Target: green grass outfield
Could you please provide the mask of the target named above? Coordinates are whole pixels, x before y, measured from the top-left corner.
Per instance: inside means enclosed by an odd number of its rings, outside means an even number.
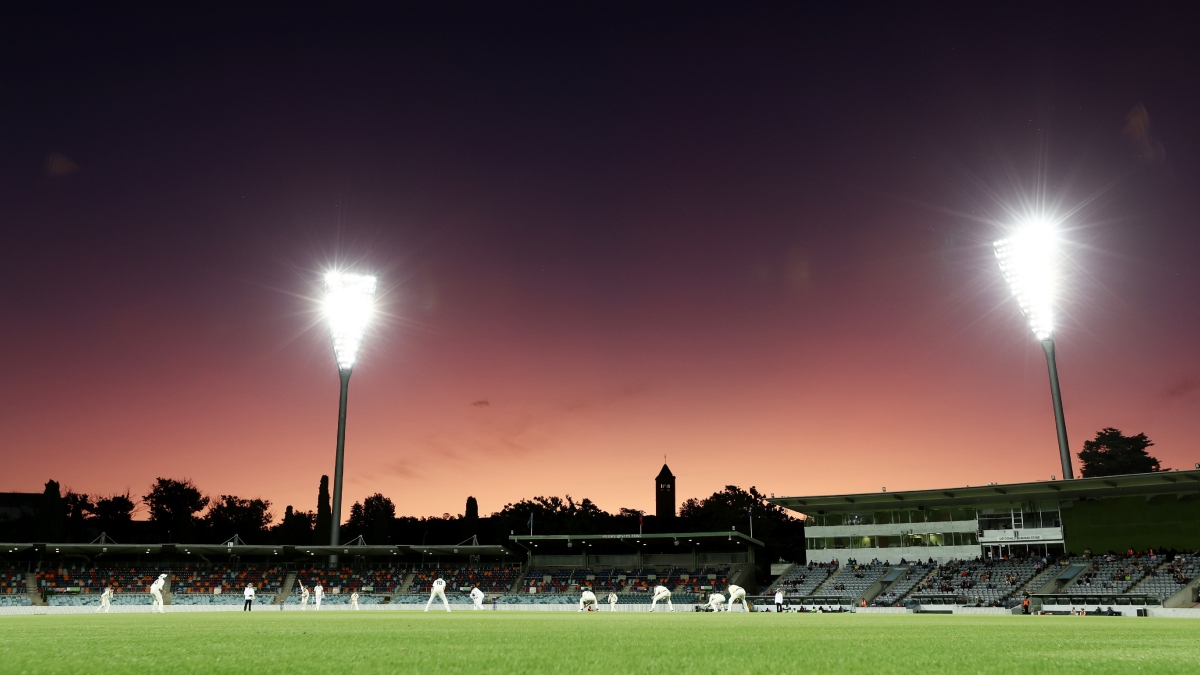
[[[1200,665],[1200,621],[1184,619],[1001,616],[640,613],[510,612],[269,612],[0,616],[0,673],[69,673],[244,672],[248,673],[403,672],[523,673],[546,672],[620,673],[941,672],[1089,672],[1195,672]]]

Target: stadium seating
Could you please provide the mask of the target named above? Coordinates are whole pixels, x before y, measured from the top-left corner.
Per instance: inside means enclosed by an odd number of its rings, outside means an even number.
[[[765,594],[772,594],[777,591],[782,590],[785,594],[795,596],[805,596],[810,594],[821,584],[837,572],[839,566],[835,563],[810,563],[806,566],[798,565],[794,566],[773,582]]]
[[[1180,554],[1170,557],[1155,568],[1148,570],[1141,583],[1131,585],[1129,592],[1151,595],[1165,601],[1177,592],[1191,580],[1200,575],[1200,554]]]
[[[405,571],[391,568],[369,568],[357,569],[346,565],[336,570],[308,569],[298,572],[297,581],[310,589],[319,583],[326,591],[326,602],[332,594],[331,590],[335,588],[346,594],[356,591],[363,593],[365,588],[376,594],[387,594],[395,592],[405,576]],[[293,597],[299,590],[298,586],[292,589]]]
[[[100,593],[105,587],[112,587],[115,593],[148,592],[149,587],[163,571],[168,574],[169,586],[173,594],[212,594],[213,589],[219,587],[226,593],[240,593],[249,582],[261,593],[277,593],[286,573],[272,568],[261,570],[252,566],[235,568],[226,566],[170,568],[156,566],[143,568],[125,567],[100,568],[79,566],[46,569],[38,572],[37,577],[40,588],[79,588],[82,593]]]
[[[936,568],[936,564],[918,562],[909,566],[903,577],[894,583],[872,601],[873,606],[895,606],[900,604],[901,600],[911,592],[913,588],[926,579],[932,571]]]
[[[190,593],[186,594],[177,594],[172,597],[172,605],[205,606],[240,605],[244,604],[244,596],[240,593],[224,593],[220,594],[204,593]],[[268,603],[272,600],[271,596],[258,595],[255,603]]]
[[[1136,584],[1158,564],[1154,561],[1137,555],[1129,556],[1119,556],[1112,553],[1092,560],[1076,558],[1071,562],[1080,561],[1091,565],[1086,571],[1077,576],[1069,588],[1077,588],[1089,591],[1103,591],[1107,593],[1124,593],[1131,587]]]
[[[100,593],[88,593],[77,595],[52,595],[47,598],[49,606],[98,606],[100,602]],[[115,593],[112,599],[112,605],[144,605],[148,607],[152,604],[152,599],[149,593]]]
[[[485,593],[504,593],[509,591],[519,574],[519,566],[471,566],[455,568],[444,568],[416,571],[410,589],[410,593],[427,595],[434,580],[441,578],[446,581],[447,589],[457,591],[461,589],[477,586]]]
[[[654,587],[660,585],[667,586],[674,593],[706,593],[713,589],[722,590],[728,585],[729,567],[712,567],[692,572],[681,568],[649,569],[588,568],[557,568],[553,570],[533,569],[526,573],[523,588],[537,588],[537,594],[576,593],[584,587],[599,593],[617,592],[649,595]]]
[[[424,605],[429,599],[429,593],[419,594],[403,594],[394,596],[389,604],[417,604]],[[469,597],[466,593],[458,592],[447,592],[446,595],[448,603],[454,605],[472,603]],[[435,604],[440,607],[442,602],[435,599]]]
[[[911,594],[919,600],[930,597],[953,598],[959,603],[983,606],[1000,606],[1037,574],[1046,563],[1041,558],[1029,557],[1021,558],[989,560],[977,558],[965,561],[952,560],[937,566],[929,576],[916,585]]]
[[[26,593],[26,586],[25,573],[12,568],[0,569],[0,597],[12,595],[19,595],[24,596]]]
[[[222,588],[222,594],[233,594],[240,598],[243,590],[248,584],[252,584],[259,594],[274,594],[278,592],[287,573],[273,568],[263,570],[242,566],[235,568],[223,566],[216,566],[211,568],[198,569],[192,568],[169,570],[172,593],[189,595],[202,594],[211,595],[214,588]]]
[[[132,567],[99,568],[78,566],[53,568],[38,571],[36,575],[39,588],[80,588],[83,593],[100,593],[105,587],[112,587],[115,593],[148,592],[149,587],[161,572],[157,567],[140,569]]]
[[[825,594],[853,598],[858,598],[869,588],[881,579],[891,568],[889,564],[876,562],[862,564],[848,564],[841,567],[825,585],[821,587],[820,592]]]
[[[13,607],[30,606],[32,603],[29,597],[25,594],[17,595],[4,594],[6,595],[0,595],[0,607]]]

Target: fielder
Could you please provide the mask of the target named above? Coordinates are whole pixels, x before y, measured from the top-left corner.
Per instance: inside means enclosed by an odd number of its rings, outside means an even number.
[[[712,593],[707,604],[709,611],[717,612],[721,611],[726,599],[725,596],[719,593]]]
[[[730,584],[728,589],[729,595],[728,600],[727,611],[731,611],[736,601],[740,601],[746,612],[751,611],[745,598],[746,592],[742,587]]]
[[[323,586],[318,582],[314,587],[313,591],[314,611],[318,611],[320,608],[324,593]]]
[[[162,593],[164,587],[166,582],[167,574],[163,573],[152,583],[149,590],[152,597],[152,612],[165,613],[164,603]]]
[[[597,603],[597,599],[594,593],[589,590],[584,590],[581,595],[579,606],[579,611],[593,611],[598,608]]]
[[[451,612],[444,591],[446,583],[443,579],[439,578],[432,583],[430,596],[424,611],[428,612],[431,604],[435,598],[440,598],[447,612]]]
[[[359,594],[355,590],[350,597],[350,603],[353,610],[359,610]]]
[[[665,600],[668,606],[668,611],[673,611],[673,605],[671,601],[671,593],[665,586],[659,585],[654,588],[650,611],[654,611],[655,605],[661,600]]]
[[[607,599],[610,606],[610,611],[615,611],[616,606],[618,602],[618,595],[614,592],[610,592]]]
[[[473,610],[483,610],[483,602],[485,598],[484,594],[478,587],[474,587],[470,592],[470,597],[473,602]]]
[[[304,586],[302,582],[299,582],[301,587],[301,591],[300,606],[301,611],[306,611],[310,596],[310,590]]]
[[[111,605],[111,600],[113,596],[113,592],[111,587],[106,587],[100,597],[100,605],[96,611],[98,612],[109,613]]]

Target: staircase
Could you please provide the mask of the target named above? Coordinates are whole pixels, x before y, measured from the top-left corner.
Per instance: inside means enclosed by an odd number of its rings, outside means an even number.
[[[294,572],[289,572],[281,586],[280,590],[270,604],[273,605],[281,605],[290,597],[291,591],[295,584],[297,574]]]
[[[36,606],[45,606],[48,604],[41,595],[35,572],[26,572],[26,592],[32,604]]]
[[[911,568],[896,566],[885,573],[882,577],[863,592],[859,599],[869,604],[877,597],[886,592],[891,588],[901,583]]]
[[[411,572],[405,575],[396,593],[398,595],[408,594],[411,590],[412,585],[416,574]]]
[[[1030,580],[1020,587],[1015,590],[1009,597],[1014,598],[1023,598],[1027,594],[1031,595],[1041,591],[1051,580],[1057,578],[1057,576],[1063,569],[1059,566],[1052,563],[1040,572],[1034,575]]]
[[[842,567],[838,567],[822,581],[807,594],[810,596],[821,594],[823,588],[834,578],[835,578]]]

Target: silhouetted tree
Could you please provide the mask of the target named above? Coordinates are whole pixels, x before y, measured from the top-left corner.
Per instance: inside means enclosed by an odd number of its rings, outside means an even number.
[[[1078,455],[1082,464],[1081,471],[1082,477],[1092,477],[1155,472],[1161,470],[1159,460],[1148,454],[1147,448],[1154,445],[1143,432],[1133,436],[1124,436],[1119,429],[1105,428],[1096,434],[1095,440],[1085,441],[1083,449]]]
[[[332,524],[332,511],[329,487],[329,479],[328,475],[322,475],[320,480],[316,518],[312,541],[313,545],[330,545],[330,532]],[[341,542],[331,542],[335,545]]]
[[[236,534],[247,543],[261,543],[265,541],[265,535],[274,516],[269,512],[270,502],[262,499],[242,499],[232,495],[222,495],[212,505],[204,519],[211,535],[215,541],[224,541]]]
[[[477,520],[479,516],[478,504],[476,499],[472,496],[468,496],[465,507],[464,518],[471,521]]]
[[[395,514],[395,507],[392,501],[381,494],[377,493],[366,498],[363,503],[356,503],[352,505],[349,518],[346,524],[347,534],[352,536],[361,535],[371,544],[388,544],[390,530]]]
[[[209,498],[202,495],[191,480],[186,479],[182,481],[158,477],[150,493],[141,497],[149,510],[151,520],[163,541],[194,542],[199,520],[196,514],[204,509],[210,502]]]
[[[286,508],[285,513],[280,523],[273,528],[273,538],[277,544],[305,545],[312,542],[315,514],[310,511],[294,511],[290,504]]]
[[[37,530],[35,538],[46,542],[62,542],[64,537],[65,515],[65,506],[60,491],[60,486],[57,481],[49,480],[45,485],[44,491],[40,501],[36,519],[37,523]]]
[[[93,529],[104,533],[122,543],[129,543],[132,516],[135,506],[128,491],[123,494],[118,494],[96,500],[92,507],[89,523]]]
[[[759,569],[759,579],[765,578],[764,573],[771,561],[781,558],[794,562],[804,562],[804,522],[793,517],[783,508],[769,503],[763,495],[753,486],[747,491],[735,486],[726,486],[725,490],[715,493],[704,500],[690,499],[686,500],[680,510],[679,518],[689,531],[724,531],[735,528],[740,532],[750,535],[750,517],[754,520],[754,538],[763,542],[765,546],[761,553],[756,556],[756,565]]]
[[[66,517],[65,540],[72,542],[78,542],[89,540],[88,531],[87,516],[94,507],[87,494],[81,494],[68,490],[63,499]]]

